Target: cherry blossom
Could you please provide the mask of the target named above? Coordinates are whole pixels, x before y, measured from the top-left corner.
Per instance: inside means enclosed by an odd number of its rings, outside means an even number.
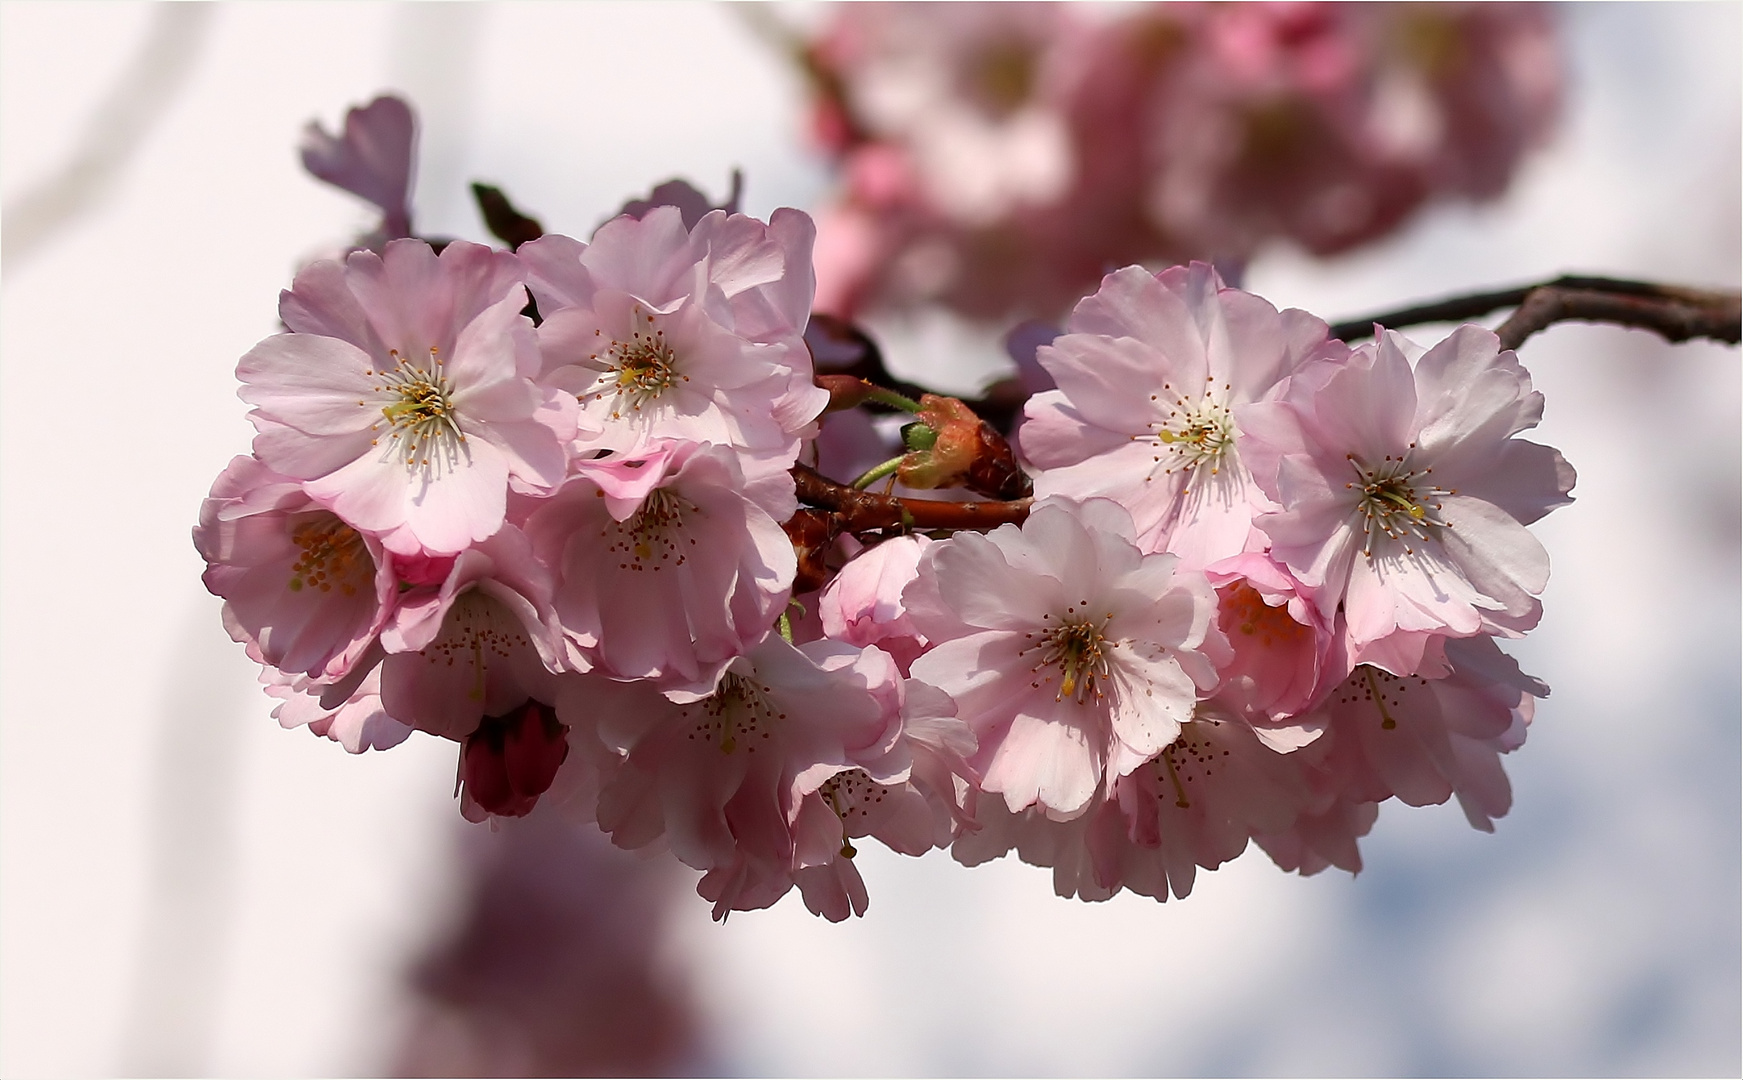
[[[893,538],[869,548],[847,563],[817,598],[817,612],[825,636],[862,646],[875,644],[893,656],[905,668],[924,650],[928,641],[915,630],[902,603],[902,590],[917,576],[920,557],[934,541],[920,534]]]
[[[269,467],[303,483],[308,493],[354,528],[376,534],[388,550],[454,554],[501,528],[509,487],[542,492],[561,482],[568,462],[564,445],[574,434],[574,399],[534,383],[539,358],[531,324],[519,313],[526,300],[514,256],[455,241],[438,256],[420,240],[390,242],[383,255],[356,251],[343,263],[321,262],[304,269],[281,299],[281,315],[292,332],[267,338],[242,358],[237,371],[257,430],[255,452]]]
[[[1296,309],[1280,313],[1257,296],[1226,287],[1210,265],[1196,263],[1154,275],[1133,266],[1107,276],[1098,292],[1080,303],[1066,324],[1066,333],[1038,350],[1037,357],[1060,388],[1031,397],[1019,437],[1022,450],[1035,468],[1036,494],[1104,495],[1120,502],[1134,514],[1141,548],[1179,553],[1185,566],[1198,568],[1253,548],[1252,517],[1271,507],[1242,460],[1236,408],[1266,396],[1288,375],[1310,360],[1342,358],[1346,347],[1328,338],[1325,323]]]
[[[1473,828],[1493,832],[1493,820],[1508,813],[1512,794],[1499,757],[1523,744],[1537,699],[1549,695],[1547,686],[1526,674],[1488,637],[1444,640],[1446,668],[1436,677],[1398,676],[1364,664],[1333,692],[1322,708],[1329,721],[1327,768],[1342,775],[1346,792],[1362,801],[1379,802],[1394,796],[1412,806],[1440,804],[1455,794]]]
[[[615,683],[595,675],[566,681],[558,705],[559,718],[593,717],[604,742],[627,749],[627,756],[600,793],[599,823],[620,847],[637,848],[662,840],[682,862],[706,873],[698,891],[715,902],[715,914],[770,905],[793,886],[798,870],[834,861],[848,840],[841,818],[820,837],[814,813],[801,815],[808,800],[841,774],[857,771],[872,785],[900,785],[912,776],[912,755],[901,750],[903,725],[895,685],[901,678],[892,660],[880,651],[823,640],[796,647],[772,635],[729,666],[711,693],[662,696],[647,682]],[[837,807],[843,804],[843,780],[834,785]]]
[[[1347,673],[1337,632],[1321,614],[1310,592],[1281,567],[1262,554],[1248,553],[1218,562],[1206,570],[1218,596],[1218,625],[1232,646],[1226,663],[1220,664],[1216,699],[1256,725],[1260,738],[1280,751],[1292,749],[1311,734],[1304,731],[1288,736],[1278,721],[1299,715],[1318,703]]]
[[[572,394],[580,404],[580,450],[631,450],[652,439],[671,438],[728,445],[792,461],[828,398],[813,382],[811,362],[802,338],[814,287],[809,261],[814,229],[807,215],[780,209],[767,225],[743,215],[710,212],[690,230],[677,206],[658,206],[639,219],[621,216],[601,226],[590,243],[550,234],[519,248],[543,321],[538,333],[548,382]]]
[[[1209,259],[1233,268],[1280,241],[1326,255],[1379,239],[1436,199],[1493,199],[1529,151],[1544,142],[1557,115],[1562,77],[1552,17],[1533,5],[1302,4],[1025,5],[846,5],[815,35],[804,57],[816,92],[814,126],[842,176],[838,201],[819,214],[819,307],[839,315],[938,304],[975,317],[1057,317],[1111,266]]]
[[[780,523],[795,512],[793,480],[784,470],[738,456],[730,447],[662,441],[637,454],[620,454],[576,464],[578,475],[553,496],[533,504],[525,526],[539,560],[556,573],[555,602],[571,652],[619,679],[661,679],[666,686],[711,686],[722,668],[766,635],[787,602],[796,569],[795,551]]]
[[[424,586],[406,593],[393,620],[382,632],[381,691],[383,705],[394,718],[428,732],[458,741],[472,733],[486,716],[503,717],[530,698],[549,704],[556,700],[557,674],[569,668],[551,599],[551,574],[533,558],[529,543],[519,531],[509,527],[458,556],[439,586]]]
[[[1421,351],[1394,331],[1356,350],[1346,363],[1323,362],[1293,378],[1282,397],[1236,410],[1239,422],[1277,467],[1255,469],[1255,480],[1282,508],[1256,520],[1272,541],[1272,556],[1317,593],[1321,614],[1343,609],[1352,665],[1373,662],[1404,676],[1416,671],[1430,636],[1523,631],[1536,623],[1550,565],[1542,545],[1523,527],[1569,501],[1574,471],[1554,449],[1511,437],[1537,424],[1544,404],[1512,351],[1501,351],[1493,332],[1466,325],[1411,364],[1409,356]]]
[[[1104,772],[1111,780],[1132,771],[1173,742],[1201,694],[1217,684],[1211,656],[1228,648],[1214,624],[1215,598],[1204,575],[1177,571],[1176,557],[1139,551],[1130,515],[1117,503],[1097,498],[1078,503],[1056,498],[1039,502],[1022,526],[1004,525],[986,534],[961,533],[928,549],[904,598],[912,624],[934,644],[911,667],[914,676],[951,694],[980,743],[972,763],[982,775],[982,789],[1003,794],[1012,812],[1037,804],[1053,817],[1067,820],[1084,812],[1100,789]]]
[[[362,534],[313,501],[296,482],[273,472],[253,457],[238,457],[220,474],[203,506],[193,542],[209,565],[202,579],[209,591],[225,599],[223,622],[235,640],[256,646],[260,661],[290,673],[335,678],[345,675],[385,625],[399,593],[391,565],[375,537]]]
[[[957,841],[952,854],[972,866],[1015,848],[1024,862],[1053,868],[1056,893],[1098,902],[1126,889],[1161,900],[1189,895],[1199,868],[1213,869],[1243,853],[1255,832],[1288,830],[1303,810],[1313,805],[1313,794],[1297,762],[1262,745],[1245,722],[1204,706],[1180,728],[1178,737],[1153,758],[1112,783],[1112,796],[1071,821],[1054,820],[1035,807],[1017,814],[993,800],[982,800],[977,814],[984,828]]]
[[[339,687],[317,682],[304,675],[291,676],[271,667],[264,668],[260,679],[268,695],[280,701],[271,714],[285,728],[305,726],[313,733],[339,743],[350,753],[357,754],[371,749],[386,750],[404,741],[415,729],[390,717],[380,702],[380,668],[372,665],[358,682],[347,681]]]

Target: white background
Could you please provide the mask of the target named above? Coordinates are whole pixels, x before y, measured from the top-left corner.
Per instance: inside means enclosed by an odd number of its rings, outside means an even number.
[[[716,192],[743,165],[749,211],[819,205],[828,179],[804,146],[799,82],[727,7],[235,4],[181,17],[187,76],[105,103],[162,17],[148,6],[9,4],[0,9],[0,191],[6,210],[0,346],[0,1072],[7,1076],[351,1074],[384,1068],[407,1015],[400,974],[455,906],[453,748],[426,738],[361,758],[272,722],[248,663],[222,630],[188,534],[209,481],[252,435],[234,391],[234,360],[275,327],[275,300],[299,258],[370,223],[356,202],[301,175],[292,149],[300,126],[393,86],[411,95],[426,120],[417,208],[421,230],[483,239],[462,182],[495,180],[554,229],[583,235],[625,198],[679,173]],[[1578,501],[1536,527],[1555,561],[1543,626],[1516,652],[1556,689],[1510,767],[1517,806],[1492,837],[1469,831],[1456,808],[1385,807],[1360,876],[1285,877],[1255,850],[1165,906],[1127,895],[1097,906],[1054,899],[1046,872],[1005,861],[976,869],[865,852],[872,911],[853,925],[828,926],[789,900],[715,926],[700,899],[679,903],[669,955],[689,976],[713,1040],[710,1068],[747,1073],[1736,1073],[1739,1068],[1739,354],[1713,345],[1668,347],[1638,332],[1563,326],[1522,352],[1549,404],[1540,433],[1579,468]],[[1564,127],[1498,206],[1436,211],[1384,246],[1327,265],[1278,252],[1251,267],[1248,288],[1333,319],[1407,300],[1578,270],[1714,285],[1739,281],[1739,7],[1619,4],[1565,10],[1572,78]],[[92,198],[51,229],[37,191],[128,110],[145,117],[134,154],[89,165]]]

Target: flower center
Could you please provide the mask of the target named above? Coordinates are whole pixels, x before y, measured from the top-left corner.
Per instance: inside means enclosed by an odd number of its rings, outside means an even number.
[[[1039,675],[1051,667],[1058,667],[1060,679],[1056,700],[1072,698],[1080,704],[1090,698],[1098,700],[1104,696],[1102,685],[1111,677],[1109,655],[1112,645],[1104,634],[1107,619],[1112,617],[1111,611],[1100,621],[1090,620],[1081,609],[1087,607],[1087,600],[1078,605],[1069,606],[1059,625],[1041,633],[1039,641],[1024,652],[1040,651],[1040,659],[1031,670]],[[1054,677],[1048,672],[1031,685],[1038,689]],[[1036,634],[1025,634],[1026,638],[1036,638]]]
[[[429,365],[425,367],[411,363],[395,350],[389,350],[396,366],[390,371],[375,372],[383,381],[375,390],[390,396],[390,401],[380,409],[389,426],[389,436],[397,452],[404,455],[406,466],[439,469],[456,464],[467,438],[459,426],[453,398],[453,387],[442,372],[443,362],[436,347],[431,347]]]
[[[1309,636],[1310,630],[1290,616],[1286,605],[1268,605],[1261,594],[1244,580],[1237,580],[1219,589],[1219,624],[1225,633],[1255,638],[1260,646],[1269,647],[1275,644],[1292,645]]]
[[[864,770],[855,768],[838,773],[826,780],[819,789],[819,794],[834,811],[842,823],[843,841],[840,855],[852,859],[857,853],[849,840],[856,828],[863,834],[869,830],[870,816],[893,789],[873,781]]]
[[[1364,534],[1363,556],[1373,559],[1376,536],[1403,543],[1406,554],[1415,554],[1414,544],[1432,537],[1435,530],[1450,527],[1439,515],[1443,508],[1440,499],[1456,492],[1435,486],[1430,477],[1433,468],[1414,470],[1407,467],[1407,454],[1397,457],[1387,455],[1378,467],[1366,466],[1352,454],[1347,456],[1357,477],[1345,486],[1357,494],[1356,509]]]
[[[1152,764],[1158,794],[1166,801],[1170,795],[1174,805],[1181,809],[1190,809],[1193,804],[1192,796],[1196,790],[1202,795],[1202,788],[1218,771],[1222,759],[1231,756],[1228,750],[1219,748],[1194,729],[1200,725],[1190,724],[1183,725],[1175,741],[1165,747]]]
[[[291,532],[291,540],[300,553],[292,565],[287,587],[293,593],[308,588],[325,593],[336,588],[346,597],[355,596],[360,586],[373,576],[376,567],[361,536],[335,516],[327,513],[316,513],[295,525]]]
[[[471,662],[474,672],[473,684],[467,695],[475,700],[484,700],[487,670],[492,660],[507,661],[514,651],[531,645],[518,618],[488,594],[472,589],[458,596],[444,618],[439,635],[420,652],[431,665],[453,666],[456,662]]]
[[[652,570],[657,572],[667,565],[682,566],[687,558],[685,547],[697,545],[695,538],[683,530],[685,512],[697,509],[669,490],[660,488],[649,493],[635,514],[625,522],[610,521],[600,533],[607,541],[607,550],[620,555],[619,569],[637,571]]]
[[[1166,412],[1151,423],[1152,430],[1133,438],[1153,442],[1157,448],[1153,460],[1165,477],[1181,469],[1195,474],[1202,468],[1215,476],[1234,447],[1235,427],[1230,407],[1214,399],[1214,386],[1208,386],[1204,395],[1191,399],[1175,391],[1171,384],[1164,384],[1161,394],[1151,394],[1151,401]],[[1231,385],[1224,383],[1223,394],[1228,393]]]
[[[767,740],[776,724],[786,719],[786,714],[777,710],[765,697],[772,689],[735,672],[728,672],[722,679],[714,694],[699,703],[701,714],[687,738],[717,742],[722,753],[730,755],[742,744],[748,753],[754,753],[760,741]]]
[[[601,353],[589,358],[605,367],[591,390],[577,396],[582,403],[612,398],[612,419],[621,419],[624,411],[636,412],[657,399],[667,390],[680,383],[689,381],[690,377],[677,370],[677,359],[662,330],[655,328],[648,332],[633,330],[629,342],[615,340]],[[655,321],[654,316],[645,314],[637,306],[634,317],[645,320],[651,327]]]

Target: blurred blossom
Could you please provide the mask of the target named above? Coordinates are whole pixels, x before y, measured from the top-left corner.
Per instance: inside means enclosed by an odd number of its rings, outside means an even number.
[[[1156,5],[1108,13],[1063,5],[845,5],[811,46],[806,59],[818,90],[813,128],[842,173],[839,201],[818,218],[818,307],[836,313],[937,302],[973,316],[1057,316],[1112,266],[1204,258],[1232,269],[1276,241],[1326,256],[1384,236],[1436,198],[1488,199],[1501,194],[1524,153],[1547,135],[1559,104],[1561,62],[1548,12],[1527,5],[1272,4]]]
[[[671,1075],[693,1070],[700,1039],[691,1005],[681,989],[681,974],[661,967],[659,951],[678,873],[668,860],[648,860],[617,850],[596,830],[545,812],[488,830],[466,830],[463,858],[471,890],[456,927],[418,960],[408,976],[416,1005],[388,1074],[410,1076],[514,1076]]]

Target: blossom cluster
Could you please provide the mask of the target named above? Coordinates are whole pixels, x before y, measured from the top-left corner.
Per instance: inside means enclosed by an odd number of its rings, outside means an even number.
[[[1431,199],[1491,199],[1503,190],[1524,152],[1543,140],[1557,111],[1561,79],[1552,19],[1542,7],[1505,4],[1144,4],[1103,11],[1092,5],[990,4],[844,4],[803,52],[815,89],[814,130],[844,177],[841,201],[819,218],[819,308],[848,317],[865,308],[936,302],[981,317],[1057,317],[1112,266],[1196,258],[1237,266],[1270,242],[1287,241],[1316,254],[1332,254],[1389,233]]]
[[[1510,805],[1499,755],[1519,746],[1542,687],[1495,645],[1537,623],[1548,558],[1525,526],[1567,500],[1574,474],[1556,451],[1515,437],[1538,422],[1543,404],[1517,360],[1489,331],[1468,325],[1426,351],[1389,330],[1352,349],[1315,318],[1226,286],[1208,264],[1110,273],[1038,357],[1056,386],[1028,401],[1015,455],[958,400],[926,396],[898,474],[908,486],[1028,487],[1036,499],[998,502],[1010,523],[979,529],[851,528],[798,498],[826,411],[866,400],[817,374],[804,336],[813,305],[813,223],[803,212],[778,209],[767,222],[721,209],[640,204],[582,240],[549,233],[510,250],[400,236],[304,267],[279,299],[284,330],[249,350],[236,369],[257,436],[216,480],[193,535],[229,631],[259,664],[278,719],[359,751],[391,748],[418,730],[457,743],[461,812],[471,821],[523,816],[542,805],[599,825],[621,848],[664,848],[695,871],[716,915],[768,906],[796,887],[811,910],[835,921],[867,909],[854,846],[868,836],[905,855],[946,847],[969,865],[1010,852],[1053,870],[1059,893],[1100,900],[1125,888],[1165,900],[1255,841],[1287,870],[1358,869],[1357,844],[1389,797],[1417,806],[1457,797],[1472,825],[1487,829]],[[378,204],[404,206],[404,169]]]

